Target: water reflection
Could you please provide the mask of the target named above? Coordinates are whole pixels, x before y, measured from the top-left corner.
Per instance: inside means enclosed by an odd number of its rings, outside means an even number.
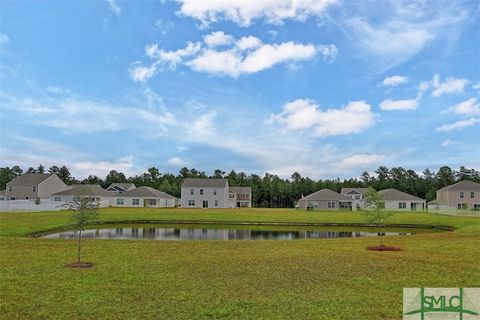
[[[89,239],[137,239],[160,240],[284,240],[307,239],[340,238],[379,236],[380,232],[351,231],[305,230],[274,230],[238,229],[228,229],[192,227],[148,227],[144,228],[130,227],[117,227],[111,228],[86,230],[82,232],[82,237]],[[43,238],[49,238],[70,239],[78,237],[78,233],[74,231],[67,231],[43,236]],[[411,235],[415,233],[399,232],[382,232],[385,236],[396,235]]]

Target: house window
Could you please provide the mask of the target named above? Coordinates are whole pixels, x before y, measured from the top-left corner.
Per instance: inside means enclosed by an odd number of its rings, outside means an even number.
[[[214,203],[215,207],[218,207],[218,200],[215,200]]]
[[[204,190],[202,189],[200,189],[200,195],[203,195],[204,194]]]
[[[474,198],[475,197],[475,193],[474,192],[470,192],[470,198]]]
[[[229,196],[230,199],[233,199],[235,197],[234,193],[230,193]]]
[[[355,195],[355,199],[358,199],[356,200],[360,199],[360,195]]]
[[[124,203],[124,199],[122,198],[117,198],[116,203],[118,205],[123,205]]]
[[[460,210],[466,209],[464,208],[466,207],[465,204],[459,203],[457,205],[457,209]]]
[[[15,197],[10,197],[10,200],[15,200]]]
[[[195,206],[195,200],[188,200],[188,206]]]
[[[462,192],[464,191],[460,192],[460,198],[464,198],[464,192]]]
[[[217,195],[217,190],[215,188],[213,191],[213,195]]]
[[[400,209],[406,209],[406,202],[399,202],[398,207]]]
[[[329,208],[335,208],[336,206],[335,202],[333,201],[328,201],[327,206]]]
[[[474,210],[480,210],[480,204],[474,204],[473,206]]]
[[[37,187],[35,186],[34,187],[33,185],[32,190],[34,193],[37,191]]]
[[[157,204],[157,200],[155,199],[149,199],[149,205],[152,206],[156,206]]]
[[[194,195],[194,189],[190,189],[190,195]]]
[[[132,200],[132,205],[139,205],[139,200],[141,199],[135,198],[133,199]]]
[[[9,186],[9,192],[12,192],[12,186]]]
[[[61,197],[54,197],[54,201],[61,201]]]

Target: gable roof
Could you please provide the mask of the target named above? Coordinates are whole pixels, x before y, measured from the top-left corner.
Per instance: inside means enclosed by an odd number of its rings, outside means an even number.
[[[351,201],[353,200],[340,194],[329,189],[325,188],[306,196],[299,200],[316,200],[321,201],[330,200],[347,201]]]
[[[227,179],[205,178],[186,178],[183,182],[182,187],[214,187],[221,188],[228,187],[228,181]]]
[[[132,185],[134,189],[136,187],[135,184],[131,183],[113,183],[106,189],[110,189],[113,188],[117,190],[119,190],[118,189],[114,187],[118,187],[122,189],[120,190],[126,190],[132,187]]]
[[[343,195],[348,194],[365,194],[367,192],[368,188],[342,188],[341,190],[341,194]]]
[[[471,190],[480,191],[480,183],[473,182],[473,181],[464,180],[445,187],[438,190],[436,191],[457,191],[466,190],[470,191]]]
[[[90,194],[94,196],[108,196],[110,197],[116,195],[115,193],[106,190],[102,188],[97,184],[79,184],[75,185],[71,185],[69,189],[52,194],[52,196],[67,196],[86,195]]]
[[[118,197],[146,197],[152,198],[173,199],[177,199],[177,198],[171,195],[166,193],[147,186],[144,186],[137,188],[127,191],[125,193],[115,196]]]
[[[391,188],[392,189],[387,189],[379,191],[378,193],[382,196],[383,200],[390,201],[394,201],[398,200],[405,201],[425,201],[425,200],[410,194]]]
[[[9,186],[30,186],[37,185],[39,184],[54,174],[46,173],[26,173],[19,176],[18,176],[9,182],[8,183]]]

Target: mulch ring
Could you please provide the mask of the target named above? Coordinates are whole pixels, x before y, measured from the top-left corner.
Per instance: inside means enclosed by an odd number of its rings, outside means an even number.
[[[80,268],[78,269],[90,268],[94,266],[95,265],[91,262],[79,262],[81,263],[73,262],[75,263],[70,263],[64,266],[71,268]]]
[[[369,246],[365,249],[372,251],[403,251],[401,248],[392,246],[380,245],[376,245],[378,246]]]

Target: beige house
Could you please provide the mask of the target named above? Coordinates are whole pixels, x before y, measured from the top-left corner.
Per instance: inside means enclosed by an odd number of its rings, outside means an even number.
[[[480,184],[475,182],[464,180],[437,190],[436,195],[436,199],[428,203],[428,208],[435,210],[446,210],[450,209],[459,210],[464,210],[469,209],[480,210]]]
[[[379,191],[385,203],[385,208],[390,210],[401,211],[424,211],[426,208],[426,201],[420,198],[406,193],[395,189],[387,189]]]
[[[308,210],[352,210],[352,199],[331,190],[327,189],[323,189],[316,192],[301,198],[297,203],[297,207],[301,209]]]
[[[234,208],[251,208],[252,198],[251,187],[229,187],[229,207]]]
[[[186,178],[181,187],[181,204],[182,208],[229,208],[229,187],[227,179],[190,178]]]
[[[111,191],[116,193],[121,194],[127,191],[132,190],[136,188],[135,184],[131,183],[112,183],[107,189],[107,191]]]
[[[5,200],[34,200],[38,198],[43,199],[48,199],[51,194],[68,189],[68,187],[56,174],[38,173],[26,173],[15,178],[6,184],[5,197],[4,195]]]
[[[166,193],[147,186],[143,186],[138,188],[132,189],[121,194],[115,195],[112,199],[111,203],[112,207],[176,207],[178,204],[178,198]]]
[[[111,201],[112,197],[116,195],[114,192],[107,191],[100,186],[96,184],[78,184],[71,186],[66,190],[54,193],[50,195],[50,200],[57,202],[62,202],[66,204],[73,202],[74,198],[79,197],[89,196],[95,199],[99,203],[101,207],[109,206]]]

